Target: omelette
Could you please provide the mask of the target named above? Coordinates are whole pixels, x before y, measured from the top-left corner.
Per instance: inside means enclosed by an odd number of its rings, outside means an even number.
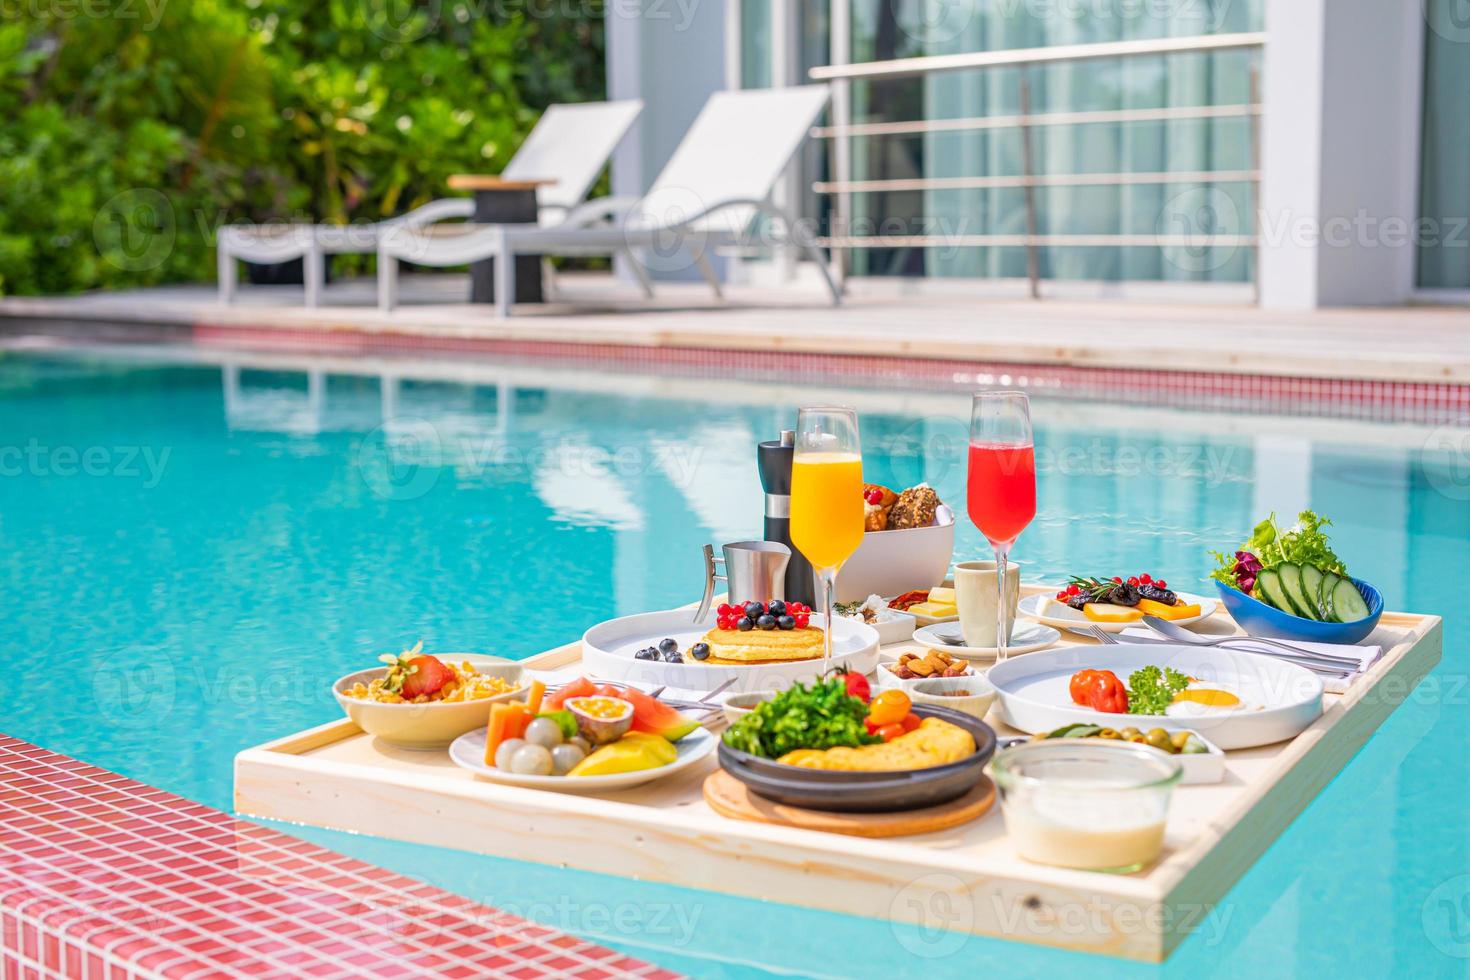
[[[976,751],[974,739],[967,730],[941,719],[931,717],[923,719],[918,728],[884,743],[855,747],[841,747],[824,750],[804,749],[793,751],[777,759],[780,763],[814,769],[873,772],[919,770],[961,761]]]

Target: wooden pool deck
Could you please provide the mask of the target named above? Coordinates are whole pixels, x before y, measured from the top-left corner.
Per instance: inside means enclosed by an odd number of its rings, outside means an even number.
[[[923,361],[974,362],[1444,385],[1470,385],[1470,308],[1425,306],[1292,312],[1264,311],[1243,303],[1053,299],[1038,301],[1000,295],[980,296],[955,286],[944,292],[878,281],[855,282],[843,307],[831,307],[817,287],[732,287],[720,302],[700,284],[662,284],[654,301],[645,301],[632,286],[599,275],[559,276],[557,303],[518,306],[513,319],[498,319],[491,308],[464,303],[467,279],[462,275],[405,276],[402,307],[388,314],[374,308],[372,282],[357,280],[328,285],[322,308],[304,309],[300,287],[245,287],[236,306],[219,306],[211,285],[165,287],[64,297],[0,297],[0,331],[108,335],[154,325],[262,346],[285,339],[302,348],[317,340],[339,349],[354,337],[359,343],[411,347],[417,339],[440,353],[487,342],[849,355]]]

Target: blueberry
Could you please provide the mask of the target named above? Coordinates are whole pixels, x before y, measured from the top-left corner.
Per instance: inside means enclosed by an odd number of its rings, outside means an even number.
[[[678,644],[674,639],[670,638],[664,638],[658,644],[658,650],[665,655],[678,650]]]
[[[755,626],[754,621],[750,616],[746,616],[739,619],[736,625],[738,630],[743,631],[749,631]]]
[[[795,618],[789,615],[782,615],[777,618],[777,624],[780,630],[793,630],[795,627]]]
[[[757,619],[766,612],[765,608],[761,603],[755,602],[750,602],[744,608],[745,616],[753,620]]]
[[[658,653],[652,647],[647,647],[639,650],[635,654],[635,659],[647,661],[658,659]]]
[[[683,663],[683,657],[679,650],[676,648],[663,653],[663,661],[670,663]]]
[[[767,611],[772,615],[778,617],[785,615],[787,611],[785,602],[781,600],[773,600],[769,605]]]
[[[690,650],[690,654],[695,660],[702,661],[707,659],[710,655],[710,649],[708,643],[700,642],[693,645]]]
[[[777,624],[776,617],[767,614],[759,617],[756,622],[756,626],[763,630],[772,630],[776,628]]]

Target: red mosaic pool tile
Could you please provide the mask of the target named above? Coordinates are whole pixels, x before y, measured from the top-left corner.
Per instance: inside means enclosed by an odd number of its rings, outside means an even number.
[[[4,978],[71,978],[135,980],[202,980],[207,977],[297,978],[451,977],[674,976],[658,967],[395,874],[0,734],[0,958]]]
[[[831,354],[788,351],[527,340],[263,326],[253,327],[199,323],[191,330],[195,343],[251,349],[358,354],[451,354],[493,358],[499,362],[525,361],[596,365],[598,371],[662,371],[690,377],[792,381],[827,380],[868,387],[966,391],[988,386],[1014,387],[1058,399],[1096,401],[1249,414],[1284,414],[1431,424],[1458,423],[1470,419],[1470,384],[1357,380],[1199,371],[1093,367],[897,356]]]

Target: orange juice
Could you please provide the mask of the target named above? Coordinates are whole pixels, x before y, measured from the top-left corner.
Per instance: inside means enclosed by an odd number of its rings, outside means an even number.
[[[813,453],[797,455],[793,461],[790,513],[790,532],[793,543],[816,569],[836,569],[858,548],[864,533],[864,510],[862,494],[862,465],[860,455],[853,453]]]

